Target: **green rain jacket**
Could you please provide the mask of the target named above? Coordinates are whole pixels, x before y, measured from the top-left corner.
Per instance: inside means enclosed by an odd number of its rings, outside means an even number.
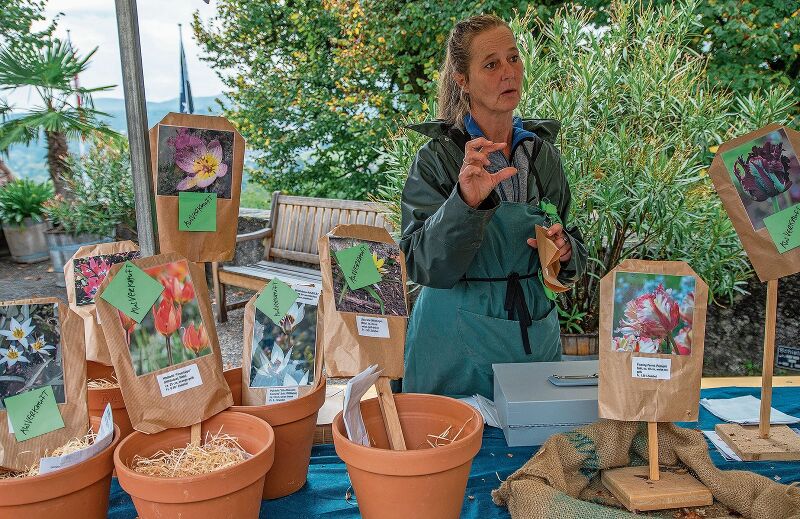
[[[560,356],[557,315],[553,303],[546,299],[539,278],[524,280],[523,287],[533,323],[529,330],[534,354],[525,354],[513,342],[519,343],[520,330],[507,320],[502,307],[506,287],[462,281],[469,276],[508,276],[507,268],[524,275],[527,268],[539,269],[538,256],[525,242],[525,237],[534,237],[534,224],[546,224],[539,203],[544,199],[555,205],[562,223],[567,221],[571,197],[558,152],[553,144],[561,125],[556,120],[522,120],[522,128],[534,133],[532,160],[528,170],[527,204],[502,202],[494,190],[478,208],[471,208],[462,199],[457,186],[458,175],[464,159],[465,143],[473,138],[465,131],[440,121],[427,122],[408,127],[431,138],[417,153],[402,194],[402,236],[399,244],[405,255],[409,278],[423,287],[410,321],[406,349],[405,391],[467,396],[478,393],[492,398],[491,363],[558,360]],[[565,233],[572,245],[572,258],[562,266],[558,279],[565,284],[571,284],[584,273],[588,253],[578,229],[566,227]],[[456,370],[446,365],[453,363],[460,364]],[[507,256],[511,262],[501,266]]]

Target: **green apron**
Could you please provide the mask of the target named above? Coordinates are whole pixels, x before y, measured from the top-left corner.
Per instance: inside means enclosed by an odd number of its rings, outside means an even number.
[[[560,360],[561,352],[559,323],[556,307],[546,296],[538,274],[540,264],[537,251],[525,243],[534,233],[535,225],[549,225],[546,214],[538,207],[522,203],[501,202],[489,222],[481,245],[463,280],[450,289],[422,288],[409,321],[405,352],[405,369],[402,391],[439,394],[461,397],[477,394],[493,398],[493,363],[504,363]],[[531,324],[525,328],[531,353],[526,353],[520,322],[520,304],[523,300],[530,313]]]

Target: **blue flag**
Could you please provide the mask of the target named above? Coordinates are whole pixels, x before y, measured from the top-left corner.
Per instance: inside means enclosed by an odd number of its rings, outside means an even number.
[[[179,113],[186,113],[190,114],[194,113],[194,108],[190,84],[188,76],[188,71],[184,49],[182,39],[182,32],[178,32],[180,35],[180,85],[179,108]],[[179,30],[180,31],[180,23],[179,25]]]

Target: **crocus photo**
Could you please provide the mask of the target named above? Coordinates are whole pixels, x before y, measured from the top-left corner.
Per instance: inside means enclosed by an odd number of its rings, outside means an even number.
[[[76,258],[73,263],[74,269],[76,304],[79,306],[94,304],[97,290],[104,280],[113,265],[138,258],[141,254],[137,251],[119,253],[81,258]]]
[[[695,277],[685,276],[620,272],[615,274],[612,344],[612,351],[630,351],[639,353],[688,355],[692,352],[693,320],[695,304]]]
[[[0,306],[0,409],[4,409],[3,399],[31,390],[47,386],[52,386],[57,403],[65,403],[64,378],[58,309],[57,304],[31,304],[29,305],[8,305]]]
[[[311,385],[314,381],[314,370],[316,354],[316,340],[317,306],[295,302],[285,316],[276,324],[264,313],[256,308],[252,342],[252,352],[250,376],[250,387],[267,387]]]
[[[329,241],[331,255],[334,294],[336,307],[338,311],[368,314],[403,316],[407,316],[407,310],[400,262],[401,258],[399,247],[393,244],[359,240],[352,238],[331,237]],[[335,253],[341,250],[356,246],[362,243],[368,245],[372,256],[372,260],[381,277],[381,281],[356,290],[351,290],[347,284],[342,269],[337,263]]]
[[[177,196],[179,192],[197,192],[216,193],[218,198],[231,199],[233,149],[234,143],[234,132],[164,125],[158,125],[158,179],[157,194],[164,196]]]
[[[210,340],[204,324],[187,263],[185,260],[143,269],[146,273],[161,283],[165,289],[139,325],[120,311],[119,314],[126,336],[133,365],[137,375],[142,375],[212,353]]]
[[[755,230],[765,228],[764,218],[800,203],[800,163],[796,152],[793,148],[784,130],[780,129],[723,153],[723,160]]]

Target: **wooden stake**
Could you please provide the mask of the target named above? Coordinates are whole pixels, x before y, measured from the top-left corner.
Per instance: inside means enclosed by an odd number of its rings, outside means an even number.
[[[649,469],[649,479],[653,481],[658,481],[660,478],[658,451],[657,422],[648,422],[648,447]]]
[[[191,426],[191,444],[196,446],[200,446],[201,436],[201,423],[196,423]]]
[[[764,439],[769,438],[770,432],[770,422],[771,418],[770,414],[772,393],[772,383],[775,349],[775,343],[777,312],[778,280],[769,280],[767,287],[767,297],[765,329],[763,363],[762,374],[762,384],[759,429],[759,437]]]
[[[379,377],[375,384],[375,386],[378,396],[384,423],[389,441],[390,447],[393,450],[407,451],[400,422],[392,392],[390,386],[390,379],[387,377]]]

